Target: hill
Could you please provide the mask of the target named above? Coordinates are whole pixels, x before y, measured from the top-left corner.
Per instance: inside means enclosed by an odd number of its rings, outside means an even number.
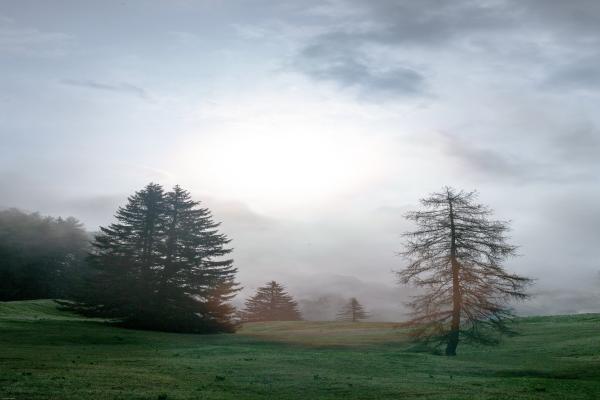
[[[496,347],[461,346],[457,357],[453,359],[415,351],[414,346],[406,342],[401,326],[387,323],[354,323],[288,322],[246,325],[237,334],[204,336],[128,330],[110,326],[98,320],[89,320],[60,311],[52,301],[0,303],[0,398],[23,399],[359,399],[598,399],[600,392],[600,315],[592,314],[568,316],[522,318],[519,323],[520,336],[508,338]]]

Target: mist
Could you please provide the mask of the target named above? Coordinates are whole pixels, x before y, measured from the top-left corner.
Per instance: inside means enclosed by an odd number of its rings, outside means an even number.
[[[599,76],[597,72],[600,10],[594,2],[460,1],[451,6],[432,2],[359,1],[293,2],[187,2],[124,2],[120,7],[69,1],[48,3],[25,0],[0,5],[0,142],[0,205],[55,216],[75,216],[92,233],[112,222],[115,211],[127,201],[127,196],[150,182],[184,186],[212,212],[230,238],[242,291],[234,301],[239,307],[256,288],[273,279],[283,283],[309,319],[331,319],[343,301],[355,296],[370,311],[372,320],[395,321],[406,318],[406,302],[416,289],[397,283],[394,272],[404,267],[402,234],[411,228],[403,214],[418,207],[419,199],[447,185],[480,192],[481,201],[494,209],[498,218],[511,221],[511,241],[519,247],[519,257],[507,261],[507,270],[535,279],[531,301],[513,305],[519,315],[600,312],[600,266],[596,252],[600,237],[600,163]]]

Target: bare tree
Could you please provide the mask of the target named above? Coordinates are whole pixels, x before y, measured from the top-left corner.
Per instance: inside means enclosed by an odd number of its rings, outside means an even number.
[[[353,297],[346,303],[338,314],[336,319],[342,321],[348,321],[357,322],[364,319],[368,318],[368,314],[365,310],[363,306],[359,303],[357,299]]]
[[[411,325],[415,327],[414,334],[418,339],[433,340],[446,345],[446,355],[455,356],[460,336],[484,342],[494,342],[490,334],[491,329],[502,334],[511,332],[505,322],[513,316],[507,304],[510,299],[524,300],[529,296],[523,290],[531,283],[530,279],[506,272],[501,264],[508,257],[516,255],[516,247],[507,243],[508,222],[488,219],[493,212],[486,206],[476,203],[477,193],[459,191],[446,187],[442,191],[420,201],[425,210],[410,212],[405,216],[418,226],[415,231],[404,234],[406,240],[404,251],[400,253],[411,261],[406,268],[398,273],[400,282],[413,284],[424,289],[424,293],[413,298],[409,305],[412,309]]]

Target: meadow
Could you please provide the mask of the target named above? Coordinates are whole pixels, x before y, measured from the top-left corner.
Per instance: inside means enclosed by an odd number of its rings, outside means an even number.
[[[129,330],[112,326],[103,321],[87,319],[59,310],[52,300],[0,303],[0,399],[180,399],[546,399],[600,399],[600,314],[522,318],[517,322],[520,335],[504,339],[500,345],[492,347],[460,345],[458,357],[450,358],[423,351],[408,341],[402,325],[393,323],[291,322],[246,324],[236,334],[196,335]]]

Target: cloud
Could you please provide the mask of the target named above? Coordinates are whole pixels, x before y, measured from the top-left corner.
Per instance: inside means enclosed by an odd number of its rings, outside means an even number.
[[[336,1],[324,15],[328,17],[332,31],[345,34],[355,42],[375,42],[398,45],[403,44],[439,46],[470,33],[485,34],[514,27],[515,23],[510,23],[513,15],[509,6],[504,1],[489,2],[469,0],[456,1],[451,3],[434,0],[426,0],[417,2],[411,1],[384,0],[375,2],[366,3],[355,0]],[[350,14],[347,9],[356,9]]]
[[[343,87],[357,88],[364,95],[369,96],[373,95],[378,96],[419,96],[425,94],[425,77],[419,72],[409,67],[397,67],[382,69],[377,69],[371,62],[354,51],[350,51],[340,48],[334,39],[310,45],[304,48],[297,59],[295,66],[301,71],[316,80],[336,82]]]
[[[539,154],[525,155],[520,146],[510,146],[499,148],[490,147],[473,140],[466,140],[457,135],[443,134],[438,137],[442,152],[445,156],[455,160],[461,172],[471,177],[486,180],[492,179],[519,184],[536,183],[551,183],[588,182],[596,179],[595,174],[590,172],[587,165],[582,165],[582,160],[573,159],[573,157],[594,157],[596,146],[600,147],[596,142],[597,137],[588,132],[584,131],[579,133],[558,136],[548,141],[558,149],[557,154],[545,154],[541,160]],[[572,160],[571,165],[565,168],[565,159]]]
[[[559,36],[563,36],[565,41],[569,41],[573,44],[587,44],[592,45],[600,39],[600,32],[598,29],[598,21],[600,18],[600,4],[595,0],[558,1],[536,0],[526,0],[518,1],[514,0],[506,3],[515,8],[519,15],[527,18],[530,22],[539,26],[545,26],[549,30]]]
[[[554,144],[564,159],[572,163],[596,164],[598,160],[598,154],[600,154],[600,129],[590,123],[578,127],[576,126],[567,131],[562,132],[554,137]]]
[[[146,89],[126,82],[118,83],[114,84],[101,82],[90,80],[63,79],[59,82],[65,85],[90,89],[104,91],[126,94],[135,96],[148,101],[151,98]]]
[[[572,90],[590,93],[598,92],[600,89],[600,71],[598,67],[600,63],[600,57],[592,57],[580,59],[557,68],[549,74],[541,85],[544,89],[564,93],[565,90]]]
[[[486,179],[490,178],[514,181],[522,183],[539,180],[545,180],[549,178],[545,174],[545,170],[544,166],[533,160],[525,160],[513,154],[482,146],[476,143],[468,142],[456,135],[442,134],[437,137],[441,146],[442,152],[447,157],[456,160],[461,171],[473,177],[480,177]]]
[[[4,55],[13,56],[17,55],[31,57],[52,57],[65,55],[75,40],[72,36],[64,33],[43,31],[33,28],[27,28],[18,26],[14,20],[6,17],[0,17],[0,56]]]
[[[344,87],[352,86],[359,88],[362,95],[370,94],[375,98],[381,95],[402,97],[411,96],[422,96],[427,94],[426,75],[417,67],[419,63],[408,61],[416,45],[432,48],[447,44],[457,37],[471,33],[487,33],[496,29],[506,29],[505,7],[499,6],[493,7],[474,1],[445,3],[436,1],[381,1],[369,3],[353,1],[336,1],[311,9],[310,13],[323,17],[328,30],[309,39],[300,50],[293,64],[296,69],[314,79],[337,82]]]
[[[532,0],[527,1],[503,0],[464,0],[445,2],[435,0],[413,1],[384,0],[373,2],[363,2],[355,0],[334,0],[309,9],[306,26],[319,25],[321,32],[312,36],[301,46],[292,65],[300,72],[318,81],[334,81],[345,87],[352,85],[361,89],[361,94],[368,92],[400,97],[435,94],[430,72],[423,69],[422,60],[438,60],[444,66],[448,54],[460,55],[455,61],[460,64],[483,63],[497,71],[505,65],[521,68],[521,75],[539,81],[544,89],[562,90],[566,88],[598,92],[600,88],[600,75],[598,71],[597,48],[600,43],[600,32],[597,28],[597,22],[600,18],[600,8],[597,2],[585,0],[565,2]],[[577,60],[565,66],[563,60]]]

